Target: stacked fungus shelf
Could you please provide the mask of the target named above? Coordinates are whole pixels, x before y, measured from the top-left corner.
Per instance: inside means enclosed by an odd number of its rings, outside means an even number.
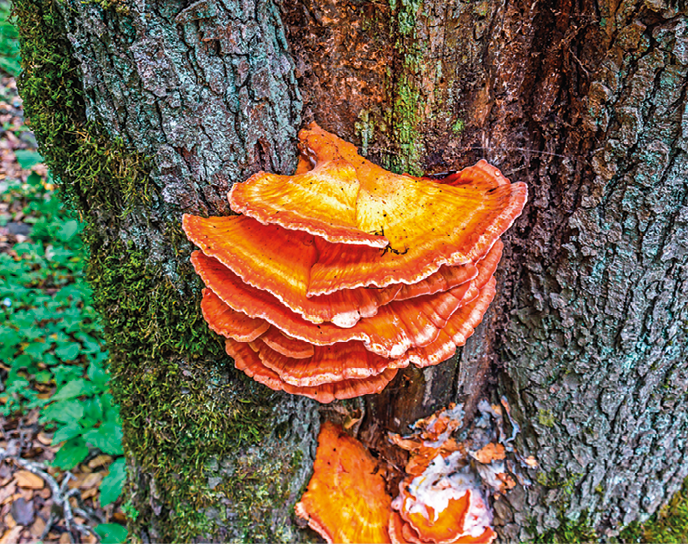
[[[290,177],[260,172],[232,188],[229,194],[230,207],[241,215],[207,218],[185,215],[182,223],[187,236],[200,249],[192,254],[192,263],[206,285],[201,308],[210,328],[226,338],[226,349],[239,369],[270,388],[313,398],[324,403],[381,391],[408,364],[424,367],[444,362],[473,333],[495,295],[494,273],[502,253],[500,238],[521,212],[528,196],[525,184],[511,183],[495,168],[483,161],[439,181],[390,173],[359,156],[355,147],[313,124],[299,134],[301,155],[296,173]]]

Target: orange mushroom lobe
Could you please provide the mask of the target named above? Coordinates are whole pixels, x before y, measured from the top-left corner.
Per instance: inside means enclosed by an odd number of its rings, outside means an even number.
[[[296,514],[305,520],[330,543],[390,543],[388,529],[391,499],[385,490],[385,481],[375,460],[361,443],[344,432],[340,426],[327,421],[322,424],[319,437],[313,476],[301,500],[295,507]]]

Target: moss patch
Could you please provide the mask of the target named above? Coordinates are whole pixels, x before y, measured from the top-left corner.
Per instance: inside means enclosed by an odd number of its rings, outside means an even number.
[[[551,529],[533,539],[532,543],[553,544],[565,544],[563,543],[577,544],[589,542],[599,542],[599,537],[591,525],[585,512],[578,520],[574,521],[568,519],[561,515],[559,519],[560,525],[555,529]],[[531,531],[533,535],[537,531]]]
[[[390,0],[390,7],[395,16],[393,23],[396,35],[395,48],[400,56],[402,68],[400,74],[395,77],[392,90],[394,96],[392,109],[388,113],[389,117],[386,121],[391,127],[394,140],[398,146],[398,153],[389,156],[383,165],[392,171],[421,176],[424,172],[421,161],[425,153],[422,134],[419,128],[422,118],[423,97],[417,81],[425,67],[423,62],[422,51],[415,35],[416,21],[423,2],[416,0]]]
[[[626,543],[648,542],[657,543],[684,543],[688,534],[688,480],[685,480],[681,490],[675,494],[667,505],[643,524],[634,522],[622,531],[616,541]]]
[[[41,145],[41,153],[60,184],[63,198],[76,209],[85,212],[95,209],[115,210],[120,213],[128,210],[137,201],[146,202],[149,197],[150,185],[148,175],[149,165],[146,158],[126,150],[122,142],[109,140],[100,127],[86,121],[84,99],[76,63],[71,56],[69,42],[63,34],[62,17],[55,4],[45,0],[17,0],[14,4],[14,11],[18,18],[23,71],[18,82],[31,129],[36,133]]]

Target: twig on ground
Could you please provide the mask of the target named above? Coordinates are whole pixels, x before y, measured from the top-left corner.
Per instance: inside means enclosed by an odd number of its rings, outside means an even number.
[[[75,537],[74,531],[85,536],[91,534],[100,540],[97,534],[90,526],[78,523],[74,519],[74,512],[85,518],[100,521],[99,516],[84,504],[77,489],[68,490],[68,481],[74,477],[70,472],[66,473],[61,483],[57,482],[53,476],[48,473],[43,465],[35,462],[29,461],[0,448],[0,462],[10,458],[17,465],[43,479],[51,490],[53,505],[50,516],[40,540],[43,540],[52,527],[58,520],[60,511],[72,544],[78,541]],[[69,500],[71,496],[75,498],[79,507],[74,509]]]

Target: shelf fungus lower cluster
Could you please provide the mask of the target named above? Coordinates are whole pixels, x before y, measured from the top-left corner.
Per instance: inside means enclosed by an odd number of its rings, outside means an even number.
[[[327,421],[321,427],[312,477],[305,493],[295,507],[296,514],[329,543],[456,544],[491,544],[497,536],[492,527],[492,515],[486,500],[485,489],[501,494],[513,486],[513,482],[501,465],[492,466],[494,462],[503,463],[506,448],[498,442],[487,443],[477,451],[471,450],[472,442],[456,442],[452,433],[461,425],[462,413],[461,408],[451,407],[446,410],[418,422],[415,433],[408,437],[393,436],[393,441],[410,452],[405,475],[399,485],[399,495],[394,499],[387,493],[385,469],[358,440],[350,436],[339,426]],[[501,478],[497,487],[483,479],[483,469],[495,473]]]
[[[313,125],[299,133],[301,158],[295,175],[287,176],[259,172],[229,192],[230,207],[240,215],[204,218],[185,214],[182,225],[189,239],[201,249],[192,254],[193,266],[206,284],[201,309],[211,329],[226,337],[226,348],[238,368],[269,387],[325,402],[379,392],[393,379],[398,370],[411,364],[423,367],[444,362],[471,335],[495,295],[494,272],[502,254],[500,238],[522,211],[528,194],[524,183],[511,183],[496,169],[483,161],[439,181],[390,173],[359,156],[355,147]]]

